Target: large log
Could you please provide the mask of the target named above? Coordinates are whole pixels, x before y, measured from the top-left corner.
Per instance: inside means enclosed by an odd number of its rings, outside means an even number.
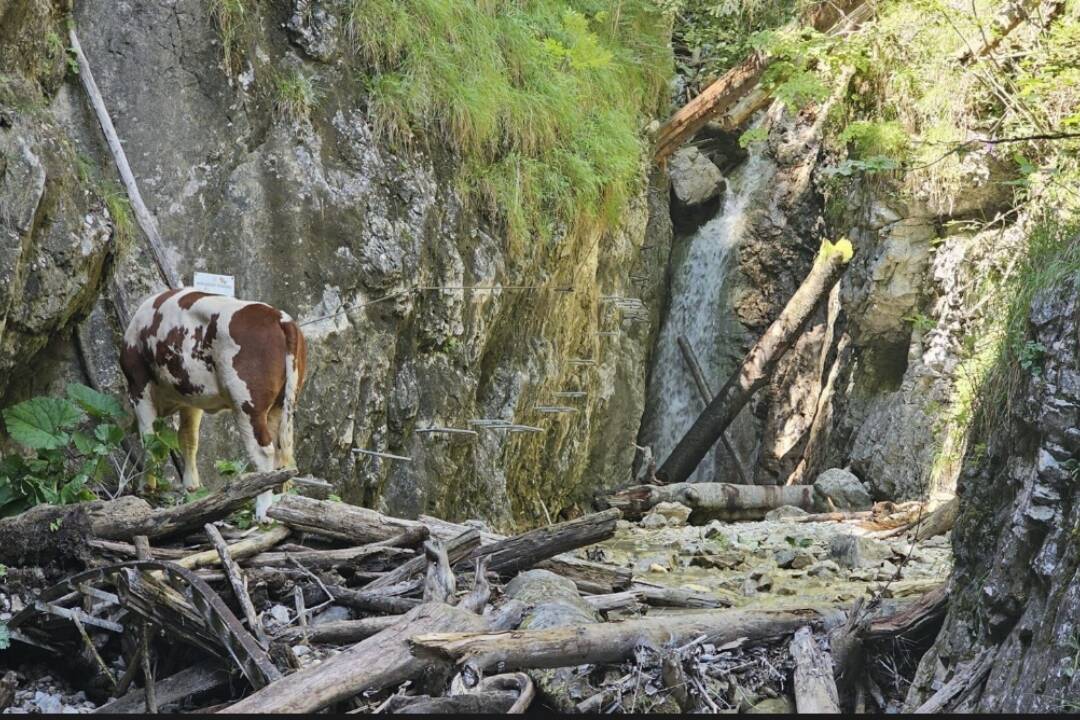
[[[798,713],[836,714],[840,712],[838,696],[833,674],[832,662],[829,654],[823,651],[814,640],[810,627],[803,627],[796,632],[790,644],[790,652],[795,662],[794,679],[794,692]]]
[[[269,517],[295,528],[333,539],[356,544],[365,544],[393,539],[406,531],[424,527],[422,523],[391,517],[370,509],[338,502],[319,500],[297,495],[287,495],[277,500],[268,511]]]
[[[127,495],[110,501],[95,501],[63,506],[39,505],[18,515],[0,520],[0,561],[9,564],[31,564],[27,560],[47,561],[62,552],[60,539],[66,537],[85,545],[88,536],[109,540],[129,540],[139,534],[152,539],[164,537],[202,528],[205,523],[224,517],[264,491],[276,488],[295,474],[296,470],[281,470],[272,472],[248,474],[233,480],[222,489],[191,503],[155,510],[145,500]]]
[[[762,91],[748,106],[740,107],[741,102],[757,89],[762,76],[770,61],[767,57],[755,52],[748,58],[728,71],[674,114],[658,131],[654,148],[654,157],[658,162],[662,162],[714,118],[730,112],[745,120],[753,110],[760,107],[769,96]],[[863,4],[864,0],[826,0],[813,7],[802,22],[820,31],[829,30]]]
[[[702,637],[704,642],[721,644],[745,637],[751,642],[783,637],[808,624],[822,623],[827,617],[816,610],[771,611],[714,610],[614,622],[575,625],[539,630],[520,630],[498,633],[473,632],[467,633],[416,634],[410,642],[419,659],[435,656],[455,661],[462,668],[467,684],[475,684],[485,671],[494,667],[504,670],[565,667],[585,664],[618,663],[632,657],[636,648],[643,645],[659,649],[668,646],[677,646]]]
[[[632,581],[632,572],[628,569],[586,560],[564,553],[538,563],[536,567],[546,569],[573,580],[581,592],[593,594],[607,594],[626,589]],[[429,527],[433,536],[446,540],[466,530],[468,526],[457,524],[429,516],[421,515],[419,519],[425,526]],[[505,540],[507,536],[481,531],[481,544],[485,546]]]
[[[322,708],[364,692],[395,686],[425,673],[439,662],[435,657],[417,658],[410,653],[408,641],[415,635],[442,632],[479,630],[487,625],[482,617],[468,611],[438,603],[423,605],[409,612],[392,626],[317,665],[306,668],[269,685],[219,712],[224,713],[312,713]]]
[[[301,627],[290,627],[276,637],[290,643],[300,642],[338,644],[355,643],[372,636],[388,628],[401,620],[401,616],[390,615],[351,620],[329,622]]]
[[[226,684],[234,677],[230,673],[211,664],[199,663],[155,683],[156,701],[160,709],[192,699]],[[142,713],[144,709],[143,689],[135,689],[118,698],[103,705],[94,710],[94,714],[125,714]]]
[[[562,553],[602,541],[614,535],[617,521],[621,516],[621,511],[614,509],[588,515],[569,521],[539,528],[475,549],[466,560],[473,560],[482,556],[489,557],[488,568],[505,579],[512,577],[521,571]],[[470,568],[473,563],[467,562],[462,564]]]
[[[740,366],[686,433],[657,471],[657,479],[665,485],[686,481],[713,445],[754,393],[768,382],[782,357],[795,343],[803,330],[848,266],[854,250],[848,241],[842,240],[835,244],[824,243],[811,271],[774,321],[750,350]]]
[[[805,510],[813,510],[813,486],[779,486],[735,485],[724,483],[679,483],[665,486],[645,485],[630,487],[606,499],[612,506],[621,510],[627,518],[636,519],[648,513],[650,509],[662,502],[677,502],[691,508],[690,522],[697,523],[713,519],[730,520],[750,520],[761,519],[771,510],[788,505],[799,507]]]

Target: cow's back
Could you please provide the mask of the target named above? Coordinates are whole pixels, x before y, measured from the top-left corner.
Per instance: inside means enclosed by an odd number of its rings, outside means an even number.
[[[255,401],[272,392],[280,392],[285,376],[285,337],[280,324],[292,319],[269,305],[201,292],[188,287],[160,293],[147,299],[140,305],[127,329],[122,363],[131,383],[128,366],[137,355],[160,390],[174,403],[191,405],[214,411]]]

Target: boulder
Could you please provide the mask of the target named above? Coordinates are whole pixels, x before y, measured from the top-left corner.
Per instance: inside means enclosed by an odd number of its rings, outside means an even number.
[[[661,502],[652,509],[652,513],[662,515],[666,520],[667,527],[677,527],[685,525],[691,513],[691,509],[680,503],[674,502]]]
[[[642,528],[651,529],[660,529],[668,526],[668,521],[666,517],[658,513],[654,512],[647,515],[641,520],[640,525]]]
[[[815,503],[822,512],[837,510],[844,511],[848,510],[855,511],[868,510],[874,505],[870,495],[861,481],[852,472],[842,469],[834,468],[825,471],[819,475],[814,484]]]
[[[850,535],[836,535],[829,540],[829,558],[842,567],[851,569],[875,564],[890,557],[892,552],[888,545],[879,541],[869,538]]]
[[[671,157],[668,167],[674,195],[678,202],[689,207],[700,205],[719,196],[723,179],[718,167],[695,147],[684,147]]]

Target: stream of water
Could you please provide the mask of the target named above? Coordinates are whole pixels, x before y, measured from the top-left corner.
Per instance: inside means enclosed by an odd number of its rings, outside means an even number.
[[[725,357],[731,349],[725,347],[723,325],[729,302],[729,282],[733,263],[737,261],[736,251],[746,231],[750,212],[773,176],[772,164],[756,149],[737,171],[728,178],[728,189],[720,212],[684,241],[684,251],[673,256],[668,309],[661,328],[647,398],[645,442],[650,445],[658,463],[667,456],[700,413],[704,406],[679,348],[678,339],[682,335],[691,343],[713,392],[717,391],[731,369],[731,361]],[[699,466],[690,480],[694,482],[724,480],[716,476],[716,456],[711,453]]]

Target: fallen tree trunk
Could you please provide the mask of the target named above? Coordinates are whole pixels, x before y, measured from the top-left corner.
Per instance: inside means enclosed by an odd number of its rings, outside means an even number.
[[[558,524],[539,528],[475,549],[466,560],[473,560],[482,556],[489,557],[488,569],[507,579],[516,574],[556,555],[605,540],[614,535],[617,521],[621,516],[621,512],[615,508]],[[471,562],[461,563],[467,568],[473,566]]]
[[[301,627],[292,627],[278,635],[276,639],[280,639],[290,643],[300,642],[342,644],[358,642],[374,635],[401,621],[401,615],[390,615],[351,620],[329,622]]]
[[[537,563],[536,568],[546,569],[573,580],[581,592],[595,594],[606,594],[627,589],[632,579],[632,573],[629,569],[582,559],[564,553]],[[430,529],[433,536],[446,540],[467,530],[468,526],[453,523],[422,514],[418,520]],[[481,531],[481,546],[487,546],[507,539],[506,536]]]
[[[750,350],[741,365],[687,432],[657,471],[657,479],[665,485],[686,481],[713,445],[754,393],[768,382],[783,355],[792,347],[833,286],[838,282],[853,255],[849,241],[842,240],[834,245],[824,243],[812,269],[776,319]]]
[[[899,637],[908,637],[930,629],[944,618],[948,595],[947,586],[943,584],[937,588],[925,594],[919,599],[893,615],[872,620],[861,636],[864,641],[870,642],[895,639]]]
[[[233,676],[228,672],[219,668],[196,664],[169,677],[155,682],[155,696],[159,709],[197,697],[228,683]],[[141,688],[132,690],[121,697],[105,704],[94,710],[94,714],[131,714],[144,712],[144,693]]]
[[[798,713],[836,714],[840,712],[838,696],[833,674],[831,657],[818,646],[809,627],[803,627],[796,632],[790,644],[790,652],[795,662],[794,677],[794,692]]]
[[[85,546],[88,536],[108,540],[129,540],[139,534],[152,539],[175,535],[202,528],[205,523],[224,517],[264,491],[274,489],[295,475],[296,470],[280,470],[271,472],[248,474],[234,480],[221,490],[193,502],[177,506],[155,510],[144,499],[126,495],[111,501],[95,501],[63,506],[39,505],[18,515],[0,520],[0,562],[13,565],[26,564],[43,564],[65,553],[77,553],[80,549],[69,545]],[[54,533],[49,527],[59,528]]]
[[[706,642],[721,644],[745,637],[751,642],[786,636],[804,625],[823,622],[824,614],[814,610],[759,612],[731,610],[715,610],[615,622],[576,625],[547,629],[492,633],[477,632],[467,633],[417,634],[409,641],[419,659],[433,656],[451,660],[462,667],[467,685],[475,685],[484,671],[498,666],[502,670],[567,667],[585,664],[618,663],[632,657],[636,648],[643,645],[659,649],[669,645],[677,646],[701,638]]]
[[[745,119],[769,97],[764,91],[747,107],[740,107],[740,102],[756,89],[770,60],[759,53],[755,53],[728,71],[675,113],[658,131],[653,154],[657,162],[662,162],[683,144],[690,139],[713,118],[732,111]],[[863,4],[864,0],[830,0],[817,4],[808,14],[803,23],[820,31],[827,31],[854,10]]]
[[[916,541],[928,539],[935,536],[943,534],[951,530],[955,524],[959,510],[959,499],[954,497],[938,507],[914,526],[914,540]]]
[[[287,495],[278,499],[267,512],[270,517],[291,527],[335,540],[363,544],[389,540],[409,531],[415,532],[424,527],[422,523],[391,517],[370,509],[342,503],[315,499],[297,495]],[[423,541],[417,534],[417,542]]]
[[[437,658],[418,658],[409,653],[409,640],[416,635],[437,632],[478,630],[486,626],[484,619],[473,613],[446,605],[436,603],[423,605],[411,611],[390,627],[317,665],[306,668],[264,687],[246,698],[223,709],[219,713],[312,713],[333,703],[347,699],[363,692],[394,686],[425,673],[439,662]]]
[[[689,507],[692,511],[690,521],[696,523],[713,519],[730,520],[746,520],[761,519],[771,510],[784,506],[795,506],[807,510],[813,509],[813,486],[780,486],[734,485],[723,483],[679,483],[664,486],[646,485],[634,486],[606,498],[612,506],[621,510],[628,519],[639,519],[660,502],[677,502]]]

